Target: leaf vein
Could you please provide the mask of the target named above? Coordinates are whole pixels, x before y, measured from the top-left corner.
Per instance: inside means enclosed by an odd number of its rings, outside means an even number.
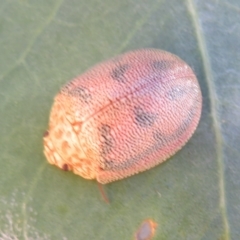
[[[25,50],[17,60],[13,66],[9,69],[1,76],[0,77],[0,81],[4,79],[5,78],[25,60],[32,48],[36,42],[38,38],[51,23],[54,19],[58,12],[64,0],[59,0],[51,13],[42,26],[43,27],[38,28],[35,35],[33,37],[29,43]]]
[[[227,214],[226,200],[225,185],[224,181],[225,177],[224,170],[224,161],[222,152],[223,146],[223,140],[221,132],[220,120],[217,112],[218,106],[219,108],[216,92],[214,91],[216,88],[214,83],[214,79],[211,68],[211,64],[207,49],[206,41],[203,34],[203,30],[201,25],[198,20],[199,18],[196,7],[194,4],[193,0],[187,0],[187,4],[188,10],[192,19],[194,28],[196,32],[195,31],[196,36],[199,46],[206,78],[206,82],[208,86],[210,97],[209,96],[210,102],[210,106],[212,114],[211,113],[212,118],[214,133],[215,131],[216,145],[216,150],[218,167],[219,181],[220,200],[219,204],[223,222],[225,230],[225,239],[227,240],[231,239],[228,219]]]

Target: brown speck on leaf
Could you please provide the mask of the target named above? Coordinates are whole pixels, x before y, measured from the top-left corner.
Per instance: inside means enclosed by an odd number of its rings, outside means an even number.
[[[134,240],[151,240],[153,237],[155,233],[157,227],[157,223],[150,219],[148,219],[144,221],[141,225],[137,231],[134,236]]]

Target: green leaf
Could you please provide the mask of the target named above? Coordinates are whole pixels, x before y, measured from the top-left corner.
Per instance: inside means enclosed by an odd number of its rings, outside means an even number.
[[[0,0],[0,162],[1,166],[0,183],[0,239],[122,239],[132,239],[142,221],[149,218],[158,223],[155,239],[192,239],[240,239],[240,149],[240,13],[240,4],[238,0],[223,1],[171,0],[123,0],[119,1],[77,0]],[[69,172],[64,172],[48,164],[43,154],[42,135],[47,127],[49,114],[54,96],[62,85],[96,63],[126,51],[146,47],[160,48],[178,55],[188,63],[195,71],[199,80],[203,95],[203,109],[200,123],[194,135],[183,149],[163,164],[148,171],[123,180],[106,185],[105,190],[110,199],[109,205],[103,201],[95,181],[88,181]]]

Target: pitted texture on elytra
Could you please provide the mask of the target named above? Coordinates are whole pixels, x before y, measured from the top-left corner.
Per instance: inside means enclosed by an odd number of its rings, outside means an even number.
[[[100,137],[102,144],[100,154],[104,156],[108,154],[112,149],[113,145],[113,137],[112,137],[110,132],[111,130],[110,126],[106,124],[102,124],[104,125],[101,125],[99,130],[100,132]]]
[[[184,145],[196,129],[200,117],[202,100],[201,93],[196,77],[190,67],[175,55],[160,50],[146,49],[127,53],[116,58],[99,64],[64,86],[55,99],[50,118],[48,133],[44,137],[45,154],[49,162],[64,170],[70,170],[88,179],[96,179],[101,183],[106,183],[126,177],[148,169],[162,162],[172,155]]]

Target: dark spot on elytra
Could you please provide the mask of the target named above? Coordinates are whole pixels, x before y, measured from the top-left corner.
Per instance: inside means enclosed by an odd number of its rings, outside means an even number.
[[[154,140],[160,144],[164,144],[166,136],[165,135],[160,132],[162,131],[156,130],[153,132],[153,136]]]
[[[172,67],[172,66],[174,63],[173,61],[161,60],[156,60],[152,62],[152,67],[156,70],[160,70],[162,71],[167,70]]]
[[[115,168],[115,164],[116,166],[115,162],[117,162],[112,159],[106,159],[105,157],[104,161],[103,166],[104,164],[104,170],[116,169]]]
[[[111,134],[111,128],[110,126],[106,124],[102,124],[99,130],[100,131],[101,145],[101,153],[100,151],[101,156],[106,156],[112,149],[114,142],[113,138]]]
[[[195,112],[192,108],[189,112],[188,116],[185,119],[180,125],[177,129],[175,133],[175,137],[176,136],[175,138],[180,137],[180,136],[186,132],[189,126],[192,122],[192,120],[194,117]]]
[[[181,86],[174,86],[176,87],[172,87],[166,94],[166,98],[172,101],[177,100],[182,97],[183,97],[184,93],[185,95],[186,93],[185,89]]]
[[[196,109],[194,104],[190,110],[189,110],[188,114],[184,120],[177,129],[175,133],[175,136],[179,137],[186,132],[189,127],[191,124],[193,120],[196,113]]]
[[[129,67],[129,65],[127,64],[122,64],[124,65],[120,65],[115,68],[111,73],[111,77],[115,80],[116,80],[120,82],[124,82],[125,80],[125,79],[124,75],[127,70]]]
[[[79,87],[74,86],[73,81],[69,81],[61,90],[61,93],[67,95],[73,96],[77,98],[81,101],[85,103],[89,103],[92,97],[88,89],[84,87],[78,86]]]
[[[68,164],[63,164],[62,169],[64,171],[69,171],[69,169]]]
[[[195,113],[193,109],[192,108],[189,112],[189,114],[185,119],[173,133],[169,135],[162,134],[160,130],[154,130],[153,133],[153,139],[155,140],[158,147],[162,147],[166,145],[171,143],[171,142],[175,141],[181,137],[187,130],[188,129],[190,124],[192,123],[192,119],[193,119]]]
[[[143,108],[139,107],[134,107],[133,113],[134,111],[135,119],[136,123],[142,127],[148,127],[153,125],[156,119],[156,115],[152,113],[150,113],[144,110]]]
[[[92,98],[90,93],[88,89],[83,87],[77,87],[75,88],[71,90],[70,90],[68,94],[77,98],[83,102],[85,103],[89,103],[91,99]]]
[[[74,87],[73,81],[71,81],[67,82],[61,89],[60,92],[64,94],[68,94]]]

